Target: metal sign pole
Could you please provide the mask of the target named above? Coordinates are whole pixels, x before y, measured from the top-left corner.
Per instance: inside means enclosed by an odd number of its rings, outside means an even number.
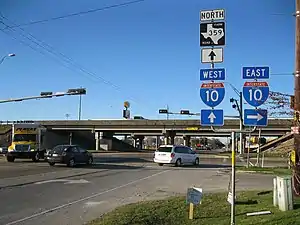
[[[231,132],[232,146],[232,168],[231,185],[231,193],[232,197],[231,208],[231,225],[234,225],[235,223],[235,152],[236,148],[235,143],[235,131]],[[239,134],[242,135],[242,134],[243,133]]]
[[[231,225],[234,225],[235,223],[235,196],[236,198],[235,191],[235,168],[236,162],[235,157],[236,156],[235,149],[236,151],[235,135],[236,133],[240,133],[241,136],[244,133],[249,134],[247,133],[251,133],[255,131],[257,127],[256,126],[251,129],[246,129],[242,130],[238,129],[215,129],[212,125],[211,128],[214,132],[227,133],[231,133],[232,145],[232,164],[231,183],[231,194],[232,198],[231,203]]]

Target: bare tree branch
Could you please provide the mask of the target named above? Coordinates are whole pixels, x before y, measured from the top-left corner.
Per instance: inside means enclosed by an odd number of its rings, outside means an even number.
[[[265,104],[264,104],[268,110],[270,116],[281,117],[288,116],[292,116],[294,112],[293,109],[290,108],[290,104],[291,104],[290,100],[291,95],[283,93],[270,91],[269,98]]]

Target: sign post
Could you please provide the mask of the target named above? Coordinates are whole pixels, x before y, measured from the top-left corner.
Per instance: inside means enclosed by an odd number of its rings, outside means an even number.
[[[243,94],[245,101],[251,106],[255,109],[244,109],[243,117],[244,115],[243,121],[245,126],[254,126],[263,127],[268,125],[268,112],[266,109],[258,108],[266,102],[269,96],[269,87],[268,82],[264,81],[259,81],[257,80],[268,79],[270,78],[270,68],[266,66],[258,66],[260,67],[254,66],[256,67],[242,67],[242,79],[249,79],[255,81],[245,81],[243,88]],[[259,159],[260,151],[258,147],[257,154],[257,165],[260,166]]]
[[[186,203],[189,204],[189,219],[191,219],[192,221],[194,214],[194,205],[202,204],[201,203],[202,197],[203,195],[202,188],[190,187],[192,188],[188,188],[187,192]]]
[[[215,63],[221,63],[224,61],[223,52],[223,47],[219,47],[225,45],[225,21],[214,22],[216,21],[225,19],[225,9],[218,9],[214,10],[208,10],[200,11],[200,47],[207,47],[201,49],[201,63],[207,63],[211,64],[211,69],[200,69],[200,81],[207,81],[207,83],[202,83],[200,89],[200,95],[201,99],[205,105],[211,108],[209,109],[201,109],[201,126],[224,126],[224,114],[223,109],[214,109],[224,100],[225,94],[225,88],[224,83],[214,81],[224,81],[226,76],[225,75],[225,68],[215,68]]]
[[[231,205],[231,225],[235,225],[235,174],[236,152],[235,137],[237,133],[241,134],[250,134],[256,130],[256,127],[267,126],[268,120],[268,114],[267,110],[259,108],[258,107],[265,103],[269,95],[269,84],[265,81],[257,81],[263,79],[269,79],[270,75],[270,68],[265,66],[255,67],[242,67],[242,79],[249,79],[255,81],[245,81],[243,88],[243,95],[246,102],[253,107],[256,107],[253,109],[244,109],[243,117],[243,126],[250,126],[247,128],[243,128],[241,123],[241,129],[220,129],[216,130],[215,127],[224,125],[224,114],[223,109],[215,109],[223,100],[225,96],[225,90],[224,83],[214,81],[223,81],[226,77],[224,68],[215,68],[215,63],[222,63],[224,60],[224,54],[222,46],[225,46],[225,23],[219,20],[225,20],[225,10],[221,9],[217,9],[213,10],[200,11],[200,22],[206,22],[204,23],[200,23],[200,47],[206,47],[201,50],[201,63],[211,63],[211,69],[200,69],[200,81],[211,81],[208,83],[202,83],[200,87],[200,97],[204,104],[212,109],[201,109],[201,126],[210,126],[214,132],[231,133],[232,143],[232,163],[231,188],[228,194],[228,200]]]

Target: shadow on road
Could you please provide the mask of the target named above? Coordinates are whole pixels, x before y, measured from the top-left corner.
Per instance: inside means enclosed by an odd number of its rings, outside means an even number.
[[[134,170],[135,169],[140,169],[144,167],[138,166],[134,166],[114,164],[107,164],[95,163],[97,164],[88,165],[80,164],[76,165],[73,169],[90,169],[113,170],[126,170],[130,169]],[[60,167],[69,168],[65,165],[61,164],[57,164],[52,168],[62,168]]]
[[[94,162],[99,163],[116,163],[114,162],[123,163],[139,163],[152,162],[152,158],[150,159],[149,157],[149,159],[134,157],[94,157]]]
[[[201,164],[196,166],[194,165],[183,165],[179,167],[175,167],[174,165],[170,165],[166,164],[167,165],[163,165],[163,167],[172,167],[180,169],[180,168],[183,169],[185,168],[190,169],[215,169],[228,168],[232,167],[230,165],[214,164]]]
[[[189,168],[187,167],[202,168],[213,168],[217,169],[222,168],[229,168],[230,166],[231,165],[216,164],[201,164],[197,166],[183,166],[185,167]]]

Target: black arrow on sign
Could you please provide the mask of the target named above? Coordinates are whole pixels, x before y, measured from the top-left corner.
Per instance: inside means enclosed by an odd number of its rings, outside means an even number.
[[[216,55],[213,50],[212,50],[210,54],[209,54],[211,61],[214,61],[214,59]]]

